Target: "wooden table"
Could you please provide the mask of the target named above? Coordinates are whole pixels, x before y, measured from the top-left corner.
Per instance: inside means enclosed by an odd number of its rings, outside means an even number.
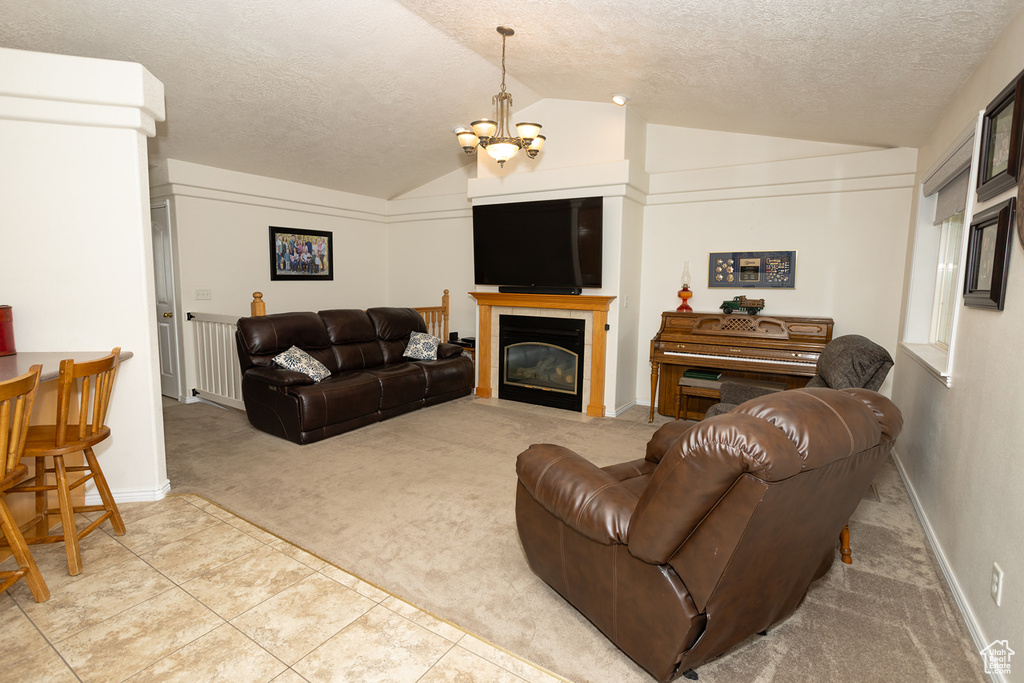
[[[109,351],[73,351],[51,352],[19,352],[12,355],[0,357],[0,381],[5,381],[27,373],[32,365],[39,364],[43,365],[39,381],[43,382],[58,379],[60,361],[70,358],[80,361],[90,360],[109,355]],[[133,351],[122,351],[119,359],[119,363],[133,357]]]

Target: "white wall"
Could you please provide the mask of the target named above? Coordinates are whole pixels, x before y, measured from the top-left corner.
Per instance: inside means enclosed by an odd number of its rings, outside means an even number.
[[[700,145],[701,133],[652,125],[648,135],[648,167],[661,170],[651,174],[651,190],[644,216],[641,316],[640,338],[651,339],[657,332],[662,311],[676,310],[684,262],[689,260],[693,297],[689,302],[696,312],[715,312],[723,301],[741,294],[766,299],[765,314],[834,318],[834,336],[855,333],[871,338],[895,355],[907,234],[916,150],[859,148],[745,135],[715,133],[711,136],[727,150],[742,146],[756,162],[743,164],[738,156],[717,157],[714,146]],[[797,250],[796,286],[793,290],[708,288],[708,261],[710,252]],[[649,406],[650,394],[648,352],[645,347],[637,356],[637,397]],[[686,168],[671,172],[673,158]],[[891,379],[881,389],[888,393]]]
[[[176,279],[179,294],[177,318],[182,326],[185,390],[197,386],[194,358],[194,334],[185,314],[190,311],[249,316],[253,292],[262,291],[267,313],[338,308],[364,308],[388,305],[387,254],[386,201],[179,161],[171,159],[153,172],[152,200],[166,199],[173,204],[173,230],[177,246]],[[333,233],[334,279],[329,281],[271,281],[270,276],[269,226],[325,231]],[[195,298],[196,289],[209,289],[213,297],[207,301]],[[440,303],[440,291],[424,304]]]
[[[118,371],[108,422],[113,435],[96,449],[116,500],[157,500],[167,489],[159,382],[145,137],[154,135],[155,120],[163,120],[163,87],[151,74],[137,64],[0,49],[0,95],[0,171],[1,230],[5,255],[0,273],[0,297],[14,307],[16,344],[19,351],[59,351],[78,358],[91,351],[99,355],[118,345],[134,354]],[[51,382],[42,391],[52,391]]]
[[[1024,269],[1019,242],[1013,240],[1005,307],[1002,312],[964,308],[960,310],[950,388],[901,350],[896,357],[893,397],[904,413],[905,427],[896,447],[898,458],[940,558],[979,649],[996,639],[1006,639],[1018,653],[1024,641],[1024,548],[1015,534],[1024,518],[1024,466],[1020,457],[1024,431],[1020,385],[1024,384],[1024,368],[1019,361],[1021,340],[1024,336]],[[918,183],[962,130],[1024,67],[1024,12],[1012,22],[967,84],[963,86],[919,151]],[[1002,607],[997,607],[988,595],[993,562],[998,562],[1006,574]],[[978,211],[1016,194],[1011,190],[974,208]],[[915,219],[911,224],[930,230],[930,218]],[[906,302],[912,279],[908,271],[903,297]],[[913,245],[916,235],[911,233],[907,245]]]

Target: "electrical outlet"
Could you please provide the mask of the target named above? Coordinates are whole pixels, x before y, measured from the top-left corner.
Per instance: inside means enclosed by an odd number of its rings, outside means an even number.
[[[194,294],[196,300],[212,300],[212,290],[208,288],[196,288]]]
[[[991,596],[997,607],[1001,606],[1004,575],[1003,571],[997,563],[993,563],[992,570],[992,574],[990,592]]]

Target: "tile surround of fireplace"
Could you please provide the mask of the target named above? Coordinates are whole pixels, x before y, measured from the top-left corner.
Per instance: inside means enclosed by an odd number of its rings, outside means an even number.
[[[607,333],[605,328],[609,306],[616,296],[568,295],[514,294],[491,292],[470,292],[477,302],[479,314],[476,355],[477,371],[477,397],[490,398],[498,393],[491,388],[499,387],[498,316],[504,314],[562,318],[579,318],[586,322],[583,384],[582,388],[583,410],[588,416],[604,416],[604,397]]]

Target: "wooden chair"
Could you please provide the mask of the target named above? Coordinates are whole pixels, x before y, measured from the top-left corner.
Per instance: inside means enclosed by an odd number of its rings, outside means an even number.
[[[23,457],[36,459],[35,475],[9,491],[34,494],[36,503],[35,534],[26,538],[28,544],[64,541],[70,575],[80,574],[82,566],[79,542],[109,518],[116,535],[123,535],[126,529],[92,447],[110,436],[110,429],[105,424],[110,397],[121,348],[114,348],[109,355],[92,361],[76,362],[72,359],[61,360],[59,371],[56,416],[54,424],[29,427]],[[103,505],[74,505],[71,492],[89,482],[93,480]],[[76,524],[75,513],[103,512],[79,531]],[[71,466],[65,465],[65,456],[79,452],[84,454],[84,464]],[[62,534],[50,534],[49,519],[58,514],[62,524]],[[48,508],[47,493],[56,490],[58,508]],[[72,398],[76,399],[78,406],[76,418],[72,411]],[[53,484],[46,484],[47,475],[53,475]],[[76,480],[70,480],[68,474],[81,474]],[[47,458],[51,459],[52,465],[47,468]]]
[[[3,471],[0,480],[0,523],[5,541],[2,545],[10,549],[18,565],[18,570],[0,572],[0,593],[16,583],[18,579],[24,578],[36,602],[45,602],[50,594],[19,527],[6,504],[4,496],[8,490],[27,475],[27,466],[21,462],[29,419],[36,392],[41,365],[33,365],[28,373],[17,378],[0,383],[0,456],[3,460]]]

